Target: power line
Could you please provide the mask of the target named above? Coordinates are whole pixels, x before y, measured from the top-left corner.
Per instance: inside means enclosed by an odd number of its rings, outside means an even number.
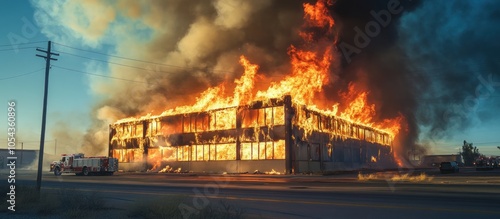
[[[141,67],[135,66],[119,63],[103,60],[87,57],[75,54],[65,52],[57,51],[58,52],[62,54],[65,54],[70,55],[76,57],[82,58],[94,61],[102,62],[105,63],[112,64],[120,66],[132,68],[140,70],[148,71],[152,71],[152,69],[143,68]],[[172,74],[177,72],[160,71],[156,71],[154,72],[167,73]]]
[[[93,53],[111,57],[128,60],[131,61],[141,62],[151,64],[169,66],[169,67],[186,68],[180,66],[170,65],[159,63],[142,60],[120,56],[113,55],[105,53],[88,50],[83,49],[65,45],[53,42],[55,44],[69,48],[76,50]]]
[[[34,71],[22,74],[9,77],[1,78],[0,79],[1,80],[6,80],[20,77],[35,73],[40,71],[44,69],[44,67],[43,67],[39,69]]]
[[[113,55],[106,53],[89,50],[79,48],[62,44],[54,42],[53,43],[55,44],[72,49],[87,52],[98,54],[111,57],[127,60],[132,61],[140,62],[157,65],[171,67],[187,70],[205,70],[203,69],[195,68],[191,68],[179,66],[160,63],[143,60],[132,58],[121,56]],[[440,69],[444,69],[446,68],[444,65],[443,67],[430,69],[424,69],[420,68],[417,72],[421,72],[435,71]],[[235,72],[220,70],[214,70],[210,72],[232,73],[234,73]],[[477,70],[475,71],[466,71],[470,73],[474,73],[488,71],[490,70]],[[90,59],[92,58],[83,57],[79,57],[84,58]],[[484,63],[479,66],[482,66],[487,63]],[[72,54],[69,55],[73,55],[77,56],[78,55]],[[411,71],[415,73],[417,73],[415,71]],[[95,60],[98,61],[103,61],[101,60]],[[430,75],[433,76],[438,76],[436,75]],[[118,64],[116,63],[111,63],[114,64]]]
[[[16,142],[20,142],[26,144],[34,144],[36,143],[37,144],[41,142],[38,140],[27,140],[27,141],[19,139],[16,139]],[[50,140],[46,140],[43,142],[53,142],[56,140],[54,139]],[[9,140],[7,139],[1,138],[0,140],[5,141]]]
[[[162,66],[171,67],[184,70],[191,70],[195,71],[199,70],[207,72],[233,73],[235,73],[231,71],[216,70],[208,71],[205,69],[195,68],[191,68],[179,66],[160,63],[143,60],[121,56],[113,55],[106,53],[89,50],[79,48],[58,43],[54,42],[55,44],[72,49],[81,51],[88,52],[110,57],[132,61]],[[73,56],[90,60],[106,63],[142,70],[147,71],[151,71],[151,69],[130,65],[108,61],[87,57],[71,53],[58,51],[61,53],[67,54]],[[428,69],[420,69],[408,70],[414,73],[422,73],[431,71],[435,71],[441,69],[445,69],[445,67],[440,68]],[[478,73],[492,71],[487,69],[481,70],[483,69],[477,69],[479,70],[474,70],[461,72],[456,74],[464,75],[462,74],[466,73]],[[438,75],[434,74],[432,75],[425,75],[430,78],[449,76],[450,75]],[[171,74],[177,72],[161,71],[156,71],[154,72],[167,73]],[[484,63],[478,66],[479,67],[484,66]]]
[[[44,43],[47,41],[38,41],[36,42],[21,43],[15,44],[6,44],[0,45],[0,47],[13,46],[28,45],[33,44]]]
[[[0,49],[0,51],[8,51],[19,50],[28,49],[39,48],[37,47],[21,47],[17,48],[13,48],[5,49]]]
[[[83,71],[72,69],[64,67],[52,65],[52,67],[56,67],[57,68],[66,70],[80,73],[89,75],[96,76],[100,77],[113,79],[125,81],[138,83],[149,84],[149,83],[141,81],[138,81],[127,79],[116,77],[103,75],[91,73]]]
[[[113,55],[106,53],[99,52],[90,50],[87,50],[62,44],[54,42],[54,44],[55,44],[72,49],[87,52],[98,54],[100,55],[112,57],[126,60],[151,64],[162,66],[171,67],[180,69],[185,70],[201,70],[206,71],[205,69],[195,68],[191,68],[180,66],[166,64],[154,62],[143,60],[132,58],[121,56]],[[213,70],[209,72],[231,73],[235,73],[234,72],[221,70]]]

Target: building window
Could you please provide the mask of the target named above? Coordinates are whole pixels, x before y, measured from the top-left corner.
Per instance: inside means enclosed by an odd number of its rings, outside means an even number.
[[[259,158],[259,146],[258,142],[251,143],[252,145],[252,155],[251,159],[254,160],[258,160]]]
[[[215,111],[211,113],[210,122],[210,130],[222,130],[235,129],[236,127],[236,108],[231,108],[227,109],[224,109]]]
[[[135,123],[134,130],[135,128],[134,132],[135,130],[134,136],[139,138],[143,138],[144,137],[143,132],[143,123],[141,122],[136,124]]]
[[[320,149],[319,144],[317,144],[313,143],[315,144],[310,144],[309,147],[309,159],[312,161],[319,161],[320,159]]]
[[[255,109],[243,109],[241,113],[242,119],[242,128],[249,128],[265,126],[283,125],[285,121],[284,120],[284,106],[278,107],[271,107]]]
[[[230,144],[217,144],[216,147],[216,160],[236,160],[236,144],[234,143]]]
[[[143,159],[143,155],[142,150],[138,149],[116,149],[112,151],[112,156],[118,159],[119,162],[127,163],[130,162],[141,162]]]
[[[285,141],[283,140],[279,140],[275,142],[274,143],[274,159],[285,159]]]
[[[327,146],[327,152],[328,160],[332,161],[330,160],[332,160],[333,150],[333,145],[330,143],[329,143],[325,146]]]
[[[204,161],[208,161],[210,157],[210,151],[209,147],[211,146],[208,145],[203,145],[203,155],[204,153],[203,159]]]
[[[252,158],[252,143],[241,143],[240,148],[240,156],[241,160],[251,160]]]
[[[177,147],[161,147],[162,159],[162,160],[167,161],[176,161],[177,159]]]
[[[284,125],[285,123],[285,119],[284,106],[279,106],[277,107],[273,107],[273,125]]]
[[[285,159],[285,147],[284,140],[263,142],[249,142],[241,143],[240,152],[240,156],[241,160],[262,160],[281,159]]]
[[[189,161],[191,149],[191,146],[179,146],[178,149],[178,161]]]
[[[273,149],[273,142],[265,142],[266,152],[266,157],[264,158],[268,159],[272,159],[274,158]]]
[[[197,159],[195,160],[199,161],[203,161],[204,159],[204,146],[202,145],[196,145],[196,157]]]
[[[209,160],[216,160],[216,145],[212,144],[210,145],[210,149],[209,156],[210,154]]]
[[[157,134],[167,135],[175,133],[182,133],[182,129],[183,125],[182,121],[182,117],[176,116],[172,116],[170,117],[166,117],[161,119],[161,125],[160,132]]]
[[[195,123],[196,121],[195,131],[198,132],[208,131],[209,129],[209,122],[210,118],[209,114],[201,113],[203,114],[197,114]]]
[[[187,115],[186,115],[182,117],[183,121],[183,133],[190,133],[194,131],[194,130],[191,129],[191,116]]]

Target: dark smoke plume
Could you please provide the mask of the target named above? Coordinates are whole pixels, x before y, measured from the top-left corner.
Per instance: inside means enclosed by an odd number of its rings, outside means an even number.
[[[404,17],[401,22],[399,46],[407,53],[408,61],[413,64],[412,74],[419,75],[426,78],[426,84],[419,84],[422,92],[417,95],[419,106],[416,115],[421,126],[428,127],[425,136],[431,139],[447,138],[452,131],[463,130],[482,123],[486,123],[494,117],[491,113],[500,110],[500,102],[494,98],[495,88],[498,92],[499,83],[491,83],[500,81],[499,72],[500,63],[498,53],[500,34],[500,2],[487,0],[475,1],[459,1],[442,2],[425,1],[418,9]]]
[[[401,140],[404,148],[400,153],[405,154],[411,150],[421,151],[425,152],[425,148],[421,148],[415,143],[420,141],[437,140],[448,137],[453,132],[466,129],[492,118],[491,109],[499,109],[500,102],[494,100],[495,82],[500,81],[498,55],[500,32],[500,3],[496,1],[391,1],[387,0],[373,1],[352,0],[346,1],[337,1],[333,9],[340,27],[338,49],[342,42],[355,46],[356,34],[355,27],[365,30],[366,24],[376,20],[372,14],[388,9],[388,2],[399,2],[404,11],[392,16],[389,24],[381,29],[379,34],[370,38],[370,43],[348,58],[343,58],[343,70],[340,74],[341,80],[332,88],[345,87],[350,81],[362,81],[371,93],[370,99],[376,103],[381,117],[390,117],[399,112],[404,115],[408,123],[406,133]],[[489,110],[481,109],[488,106]]]
[[[339,39],[336,46],[342,55],[342,70],[338,73],[339,80],[329,87],[329,94],[335,94],[338,89],[346,90],[348,85],[353,82],[360,84],[370,92],[369,101],[376,104],[378,120],[397,117],[400,113],[404,116],[408,127],[402,127],[397,144],[403,147],[398,147],[396,153],[406,156],[408,150],[415,150],[425,153],[426,149],[416,145],[419,134],[419,130],[415,111],[419,108],[418,96],[422,89],[419,84],[425,83],[426,78],[419,75],[411,73],[412,64],[407,62],[405,51],[398,46],[400,19],[414,10],[419,5],[419,1],[402,1],[382,0],[374,1],[352,0],[342,0],[335,2],[333,9],[334,16],[339,28]],[[356,47],[353,53],[346,52],[345,45]],[[391,13],[391,6],[394,2],[398,3],[394,10],[398,13]],[[360,34],[365,34],[367,40],[359,40]],[[374,24],[379,26],[379,30],[369,26]],[[377,18],[381,18],[387,23],[378,21]],[[385,12],[386,16],[376,16]],[[370,36],[368,31],[375,33]],[[336,95],[328,95],[332,98]]]
[[[290,45],[297,43],[300,39],[298,35],[302,22],[302,1],[276,1],[260,0],[250,1],[242,0],[238,1],[218,0],[214,1],[198,0],[188,1],[154,1],[144,4],[134,1],[124,1],[118,4],[125,18],[131,22],[142,22],[152,30],[151,39],[142,44],[138,43],[132,47],[128,44],[117,44],[119,54],[141,54],[140,59],[149,60],[162,65],[149,64],[143,67],[151,70],[147,72],[127,72],[117,68],[111,70],[113,76],[138,81],[144,81],[145,85],[131,86],[130,83],[118,81],[101,86],[96,90],[110,96],[95,107],[96,120],[86,135],[84,145],[101,148],[107,135],[107,125],[119,119],[132,116],[141,116],[149,113],[154,115],[176,106],[194,104],[196,96],[208,87],[215,86],[223,82],[230,82],[241,75],[243,70],[238,61],[242,54],[254,63],[260,65],[259,72],[269,78],[280,77],[289,72],[289,57],[286,51]],[[263,80],[257,87],[267,87],[267,83]]]
[[[108,125],[121,118],[151,114],[155,115],[179,105],[193,104],[197,95],[208,87],[232,81],[241,75],[242,68],[238,63],[239,56],[244,54],[251,62],[260,65],[259,73],[269,78],[280,78],[291,71],[287,51],[290,45],[298,45],[302,43],[298,33],[303,25],[303,1],[295,0],[280,1],[276,0],[198,0],[144,1],[122,0],[109,2],[99,1],[69,1],[60,5],[34,1],[44,12],[34,15],[47,36],[56,37],[54,29],[67,28],[71,34],[61,35],[63,39],[72,37],[82,39],[82,43],[91,46],[107,43],[118,55],[151,61],[147,64],[128,61],[124,64],[139,65],[149,71],[131,69],[108,65],[111,76],[144,83],[132,83],[125,81],[99,82],[91,85],[95,92],[106,97],[92,110],[95,120],[85,136],[83,145],[91,150],[105,150],[108,138]],[[408,125],[398,141],[403,147],[398,153],[404,154],[416,147],[418,151],[426,152],[415,142],[446,137],[449,130],[461,130],[480,121],[485,121],[494,116],[480,107],[500,108],[499,102],[492,101],[493,92],[500,89],[498,85],[498,52],[500,35],[500,2],[492,0],[472,1],[366,0],[336,0],[329,9],[335,20],[336,36],[328,39],[335,39],[337,61],[323,96],[334,102],[340,99],[340,93],[347,91],[349,84],[353,82],[369,91],[369,101],[377,106],[377,122],[403,114]],[[85,15],[100,22],[79,24]],[[478,96],[475,91],[480,84],[491,83]],[[369,42],[360,44],[359,33],[368,35]],[[268,81],[259,81],[257,87],[268,87]],[[351,54],[345,55],[346,45],[350,45]],[[382,24],[387,18],[387,12],[391,17],[387,24]],[[68,19],[79,14],[78,19]],[[124,62],[113,58],[109,61]],[[378,31],[373,25],[379,24]]]

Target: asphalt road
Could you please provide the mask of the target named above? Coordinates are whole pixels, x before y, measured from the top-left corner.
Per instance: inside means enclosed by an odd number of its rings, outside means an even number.
[[[98,193],[115,206],[128,206],[137,202],[167,196],[184,195],[189,197],[185,204],[193,209],[201,209],[208,203],[224,200],[245,210],[245,215],[250,218],[500,218],[500,170],[479,172],[472,169],[464,169],[460,173],[440,174],[434,170],[427,170],[425,179],[410,179],[394,182],[393,175],[403,175],[407,172],[364,173],[364,176],[372,176],[371,180],[359,181],[357,173],[328,176],[297,175],[293,176],[258,175],[251,174],[231,175],[170,174],[152,173],[118,173],[113,176],[84,176],[64,175],[57,177],[49,173],[44,173],[42,186],[44,190],[56,191],[61,188],[67,188]],[[18,172],[17,185],[35,184],[36,172]],[[413,175],[419,175],[419,171],[409,171]]]

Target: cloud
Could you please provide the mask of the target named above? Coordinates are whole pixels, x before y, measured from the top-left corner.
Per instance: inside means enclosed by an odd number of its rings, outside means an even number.
[[[60,0],[51,2],[39,1],[32,1],[35,11],[35,19],[44,34],[50,39],[60,43],[81,48],[82,45],[97,48],[107,48],[107,53],[153,62],[158,64],[139,62],[110,57],[108,61],[137,66],[136,70],[111,64],[105,67],[90,62],[86,65],[87,71],[124,79],[144,82],[143,84],[126,81],[97,78],[90,79],[90,88],[99,101],[93,106],[92,124],[84,137],[82,145],[86,148],[96,147],[98,151],[107,145],[108,124],[113,122],[118,118],[141,115],[148,113],[159,113],[173,106],[194,103],[196,95],[209,86],[213,86],[225,80],[232,81],[241,74],[242,70],[237,61],[229,63],[243,54],[255,58],[255,63],[261,65],[262,74],[287,74],[283,71],[288,65],[287,47],[298,39],[295,32],[300,26],[302,15],[302,2],[297,0],[284,2],[263,0],[253,1],[231,1],[223,0],[211,1],[201,0],[179,1],[132,1],[128,0],[114,1],[69,1]]]
[[[244,0],[218,0],[213,3],[217,11],[217,17],[215,20],[215,24],[216,24],[229,29],[236,28],[241,28],[247,25],[248,20],[250,20],[254,12],[256,12],[261,9],[267,7],[271,4],[271,1],[265,0],[255,0],[251,2]]]
[[[58,0],[49,2],[43,1],[31,1],[36,9],[34,17],[37,22],[46,36],[62,43],[70,42],[76,39],[89,46],[95,46],[100,43],[111,23],[115,20],[116,14],[115,9],[103,1],[94,0],[82,1],[83,2]]]

